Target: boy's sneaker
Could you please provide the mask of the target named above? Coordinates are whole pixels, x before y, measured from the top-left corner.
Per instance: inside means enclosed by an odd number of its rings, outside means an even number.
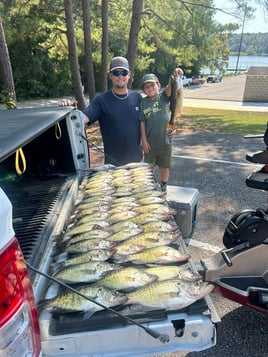
[[[161,190],[162,192],[166,192],[167,188],[167,183],[165,182],[161,182],[160,186],[161,184]]]

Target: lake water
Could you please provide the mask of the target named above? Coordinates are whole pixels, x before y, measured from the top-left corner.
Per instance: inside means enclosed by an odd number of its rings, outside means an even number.
[[[243,69],[247,70],[249,67],[254,66],[259,66],[263,67],[264,66],[268,66],[268,56],[240,56],[239,58],[238,67],[239,69]],[[231,69],[235,69],[237,64],[238,56],[229,56],[229,63],[228,68]]]
[[[249,67],[254,66],[262,66],[260,67],[267,66],[268,68],[268,56],[242,56],[240,55],[238,63],[238,67],[237,64],[238,56],[229,56],[229,64],[227,68],[227,73],[232,73],[230,72],[235,71],[237,65],[237,67],[238,71],[247,70]],[[204,74],[209,74],[210,72],[209,68],[205,68],[203,71]]]

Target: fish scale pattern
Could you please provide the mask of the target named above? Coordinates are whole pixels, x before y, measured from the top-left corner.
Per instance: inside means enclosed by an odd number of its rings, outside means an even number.
[[[212,291],[212,286],[202,281],[200,276],[192,270],[188,262],[191,256],[180,247],[181,233],[173,218],[175,211],[169,207],[165,194],[159,191],[155,182],[151,165],[144,163],[133,163],[120,167],[103,166],[95,169],[80,187],[79,196],[65,231],[57,245],[57,251],[53,268],[54,277],[81,290],[88,296],[106,306],[128,305],[137,304],[143,309],[162,309],[171,310],[184,308]],[[84,302],[71,291],[66,291],[51,299],[47,300],[44,306],[53,310],[66,311],[84,311],[92,314],[102,308]]]

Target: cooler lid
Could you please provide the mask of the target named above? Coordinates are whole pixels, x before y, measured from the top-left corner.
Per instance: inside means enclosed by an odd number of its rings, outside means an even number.
[[[199,194],[199,190],[195,188],[184,187],[176,186],[172,186],[168,185],[167,188],[167,201],[173,202],[176,206],[176,208],[185,209],[190,209],[196,204],[197,204]]]

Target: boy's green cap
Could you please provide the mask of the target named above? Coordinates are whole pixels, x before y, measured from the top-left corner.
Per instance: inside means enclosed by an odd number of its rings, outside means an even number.
[[[151,73],[152,74],[147,74],[143,76],[141,83],[141,87],[143,87],[145,83],[151,82],[158,83],[159,83],[159,81],[156,75]]]

